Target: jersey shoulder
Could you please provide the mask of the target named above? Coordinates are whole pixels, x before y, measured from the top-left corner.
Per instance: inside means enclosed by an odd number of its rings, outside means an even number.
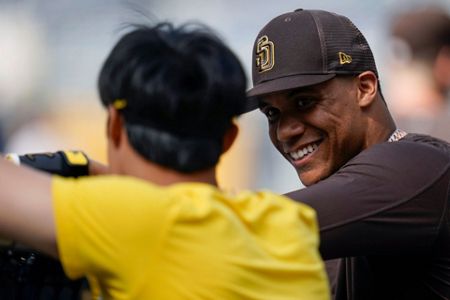
[[[387,142],[375,145],[362,152],[347,163],[346,167],[362,164],[374,164],[391,168],[395,168],[399,170],[405,170],[423,168],[423,172],[448,169],[450,162],[450,145],[446,142],[430,136],[414,134],[408,134],[405,138],[397,142]]]

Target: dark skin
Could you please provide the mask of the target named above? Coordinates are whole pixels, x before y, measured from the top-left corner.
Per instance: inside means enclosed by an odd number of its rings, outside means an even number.
[[[395,125],[377,89],[377,78],[372,72],[368,71],[355,76],[339,76],[320,84],[271,94],[261,97],[260,109],[268,118],[270,139],[278,151],[294,166],[302,183],[306,186],[312,185],[336,172],[340,167],[361,151],[374,144],[385,141],[395,129]]]

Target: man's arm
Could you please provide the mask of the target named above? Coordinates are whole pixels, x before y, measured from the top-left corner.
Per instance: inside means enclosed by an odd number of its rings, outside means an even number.
[[[8,238],[22,243],[51,255],[57,258],[57,253],[55,227],[52,204],[51,183],[51,177],[47,174],[30,169],[26,167],[19,167],[8,161],[0,158],[0,236]]]
[[[446,194],[449,182],[449,154],[424,144],[405,142],[395,142],[376,145],[358,155],[332,176],[310,187],[286,195],[292,199],[303,202],[313,207],[317,213],[321,238],[320,250],[324,259],[365,255],[421,254],[430,250],[438,234],[447,199]]]

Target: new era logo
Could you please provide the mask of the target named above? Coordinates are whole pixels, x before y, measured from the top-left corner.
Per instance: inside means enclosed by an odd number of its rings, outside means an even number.
[[[271,70],[273,67],[275,63],[274,50],[274,46],[273,42],[269,40],[267,36],[264,35],[258,39],[256,49],[256,66],[258,69],[259,73],[260,73]]]
[[[338,52],[340,63],[341,65],[346,64],[348,64],[352,62],[352,58],[351,56],[346,54],[343,52]]]

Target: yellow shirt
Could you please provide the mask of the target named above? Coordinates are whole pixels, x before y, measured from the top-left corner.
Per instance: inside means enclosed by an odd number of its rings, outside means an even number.
[[[179,184],[168,187],[160,187],[131,177],[106,176],[94,178],[74,179],[53,178],[53,194],[59,254],[66,273],[71,278],[85,276],[98,283],[105,299],[285,299],[318,300],[329,299],[329,291],[323,263],[318,252],[318,233],[314,210],[310,208],[269,192],[244,192],[237,195],[229,195],[209,185],[198,183]]]

